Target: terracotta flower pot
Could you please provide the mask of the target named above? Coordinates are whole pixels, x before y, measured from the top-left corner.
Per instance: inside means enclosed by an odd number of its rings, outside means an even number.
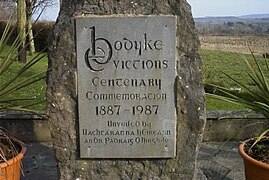
[[[21,161],[23,157],[26,152],[26,147],[22,142],[16,141],[16,143],[17,143],[21,146],[21,150],[19,154],[15,157],[11,159],[6,162],[4,162],[0,163],[0,180],[20,180],[21,170]]]
[[[245,153],[244,148],[245,144],[250,140],[243,142],[239,147],[239,152],[242,158],[243,158],[245,171],[245,176],[246,180],[269,180],[269,164],[264,163],[260,161],[254,159],[247,154]]]

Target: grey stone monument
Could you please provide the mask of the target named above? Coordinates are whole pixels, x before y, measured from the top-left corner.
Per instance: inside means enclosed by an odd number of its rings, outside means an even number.
[[[185,0],[169,1],[135,1],[114,0],[100,1],[76,1],[62,0],[61,10],[50,40],[47,96],[48,104],[48,114],[60,179],[197,179],[196,159],[205,124],[205,111],[201,69],[202,63],[197,53],[199,44],[189,6]]]
[[[80,147],[81,157],[92,158],[166,158],[175,156],[176,134],[176,115],[174,86],[176,75],[176,70],[175,66],[176,58],[175,52],[176,48],[176,16],[110,16],[94,17],[88,16],[76,18],[76,24],[78,84],[78,95],[80,143]]]

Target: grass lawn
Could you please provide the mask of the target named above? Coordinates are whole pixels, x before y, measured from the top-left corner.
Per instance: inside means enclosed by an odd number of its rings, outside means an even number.
[[[248,83],[247,74],[246,72],[247,68],[244,61],[242,56],[246,56],[248,59],[252,59],[251,55],[242,55],[238,53],[226,52],[215,51],[205,50],[201,50],[200,54],[203,60],[203,68],[204,82],[218,84],[227,87],[236,87],[234,83],[222,73],[226,73],[239,80],[244,83]],[[13,94],[9,98],[26,98],[34,99],[34,102],[41,101],[45,99],[46,84],[44,79],[34,84],[24,88],[18,92]],[[206,100],[206,104],[207,110],[231,110],[246,109],[246,108],[216,99],[207,96]],[[19,81],[26,77],[30,75],[47,69],[47,57],[44,57],[43,59],[31,68],[31,70],[24,74],[19,80]],[[16,73],[21,66],[25,65],[18,62],[15,62],[7,73],[5,73],[3,77],[1,75],[0,83],[0,87],[6,78],[10,77]],[[39,110],[43,110],[47,107],[45,101],[42,103],[37,105],[32,109]],[[251,88],[252,84],[248,84]],[[257,57],[261,59],[263,57]]]
[[[200,53],[201,57],[203,60],[203,76],[204,82],[209,83],[220,85],[229,88],[236,88],[236,84],[231,80],[223,73],[225,73],[231,76],[237,80],[249,86],[250,89],[254,85],[248,82],[251,82],[247,74],[247,70],[248,70],[247,66],[244,61],[244,56],[249,60],[253,59],[250,54],[244,54],[244,55],[237,53],[206,50],[201,50]],[[246,109],[245,107],[237,105],[227,102],[212,98],[207,96],[206,99],[206,104],[207,110],[231,110]],[[263,56],[256,56],[259,61],[263,62]]]
[[[33,103],[41,101],[41,102],[34,106],[30,107],[29,108],[29,109],[38,110],[44,110],[46,107],[45,98],[46,84],[45,80],[41,80],[24,88],[18,91],[16,91],[11,94],[3,99],[25,99],[20,102],[24,105],[27,104],[33,104]],[[47,56],[43,57],[38,63],[33,66],[27,71],[22,74],[21,75],[14,83],[18,82],[23,81],[23,79],[37,73],[46,71],[47,67]],[[20,63],[16,61],[11,66],[8,71],[7,71],[2,75],[1,76],[0,83],[0,87],[10,78],[14,76],[18,71],[19,69],[25,65],[24,63]],[[32,56],[28,56],[27,58],[28,60],[32,58]],[[0,64],[1,62],[1,56],[0,58]]]

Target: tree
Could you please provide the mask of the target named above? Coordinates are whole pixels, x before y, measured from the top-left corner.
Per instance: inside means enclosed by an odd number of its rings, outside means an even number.
[[[19,61],[22,62],[26,62],[26,47],[25,49],[26,43],[26,28],[28,33],[27,33],[29,44],[29,49],[31,54],[35,52],[34,38],[33,34],[32,25],[31,19],[32,21],[32,15],[35,13],[39,13],[40,15],[44,12],[46,8],[53,6],[57,4],[57,1],[51,0],[17,0],[17,15],[18,33],[20,37],[21,43],[21,45],[19,49]]]
[[[33,1],[29,0],[26,0],[26,9],[27,25],[27,29],[29,32],[28,36],[29,46],[30,53],[33,54],[35,52],[35,48],[34,39],[33,33],[31,20],[32,14],[32,5]]]
[[[35,52],[34,38],[32,28],[32,16],[34,13],[38,13],[41,15],[46,9],[46,8],[54,6],[58,3],[54,1],[56,0],[25,0],[26,4],[27,23],[27,29],[29,33],[28,35],[29,45],[29,49],[31,54]]]
[[[21,43],[18,49],[19,56],[18,57],[19,62],[25,63],[26,61],[26,47],[25,49],[26,43],[26,5],[24,0],[18,0],[17,3],[17,29],[19,38]]]

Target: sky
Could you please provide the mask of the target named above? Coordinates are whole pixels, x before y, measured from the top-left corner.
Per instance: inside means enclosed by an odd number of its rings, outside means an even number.
[[[56,20],[58,16],[59,10],[59,6],[55,6],[55,7],[50,8],[46,10],[46,12],[42,15],[41,19],[48,20],[56,21]]]
[[[253,14],[269,14],[269,0],[187,0],[192,7],[192,12],[194,17],[215,16],[237,16]]]
[[[192,13],[194,17],[215,16],[237,16],[253,14],[269,14],[269,0],[187,0],[192,7]],[[47,10],[45,14],[40,18],[43,20],[48,20],[55,21],[58,15],[59,9],[59,7],[55,7]]]
[[[42,14],[39,18],[39,20],[55,21],[56,21],[57,17],[58,17],[59,9],[59,5],[57,5],[56,6],[48,7]],[[33,18],[36,19],[39,14],[39,12],[35,13],[37,14],[34,14]],[[55,0],[58,1],[58,4],[59,4],[59,0]]]

